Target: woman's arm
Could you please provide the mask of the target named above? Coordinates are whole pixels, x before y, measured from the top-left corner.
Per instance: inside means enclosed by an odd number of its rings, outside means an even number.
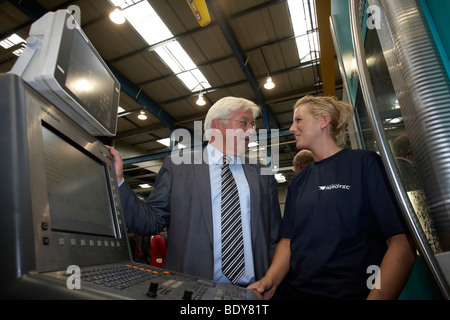
[[[404,234],[400,234],[393,236],[387,240],[388,249],[382,261],[379,272],[379,288],[374,287],[370,292],[367,298],[369,300],[380,300],[397,299],[407,281],[416,258],[414,246],[410,235]]]
[[[288,272],[290,267],[290,239],[281,238],[275,250],[271,265],[265,275],[262,279],[250,285],[248,288],[255,290],[263,295],[264,299],[269,300],[274,294],[277,288],[280,284]]]

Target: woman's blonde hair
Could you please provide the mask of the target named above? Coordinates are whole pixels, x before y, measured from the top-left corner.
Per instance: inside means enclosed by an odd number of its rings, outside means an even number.
[[[305,96],[296,102],[293,108],[294,110],[301,105],[307,105],[308,108],[313,117],[317,119],[324,114],[328,114],[331,120],[330,133],[338,145],[344,142],[345,132],[349,123],[353,116],[353,106],[338,100],[336,97],[330,96],[322,96],[318,97],[310,96]]]

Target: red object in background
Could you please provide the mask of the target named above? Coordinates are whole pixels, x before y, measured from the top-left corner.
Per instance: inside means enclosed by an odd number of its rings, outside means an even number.
[[[159,235],[156,235],[152,237],[151,242],[151,260],[150,265],[153,266],[161,268],[163,267],[164,262],[166,254],[166,247],[164,239]]]

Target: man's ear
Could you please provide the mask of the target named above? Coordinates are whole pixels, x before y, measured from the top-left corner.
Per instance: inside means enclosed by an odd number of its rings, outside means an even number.
[[[329,114],[324,114],[320,116],[320,121],[321,129],[323,129],[327,127],[330,123],[331,122],[331,118]]]
[[[214,129],[219,129],[220,123],[221,125],[221,120],[216,118],[217,119],[212,119],[211,124],[211,128]]]

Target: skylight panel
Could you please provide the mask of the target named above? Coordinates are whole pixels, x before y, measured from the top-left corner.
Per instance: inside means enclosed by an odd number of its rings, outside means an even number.
[[[197,91],[202,88],[205,89],[211,87],[204,76],[203,75],[198,69],[178,74],[179,77],[182,82],[192,91]]]
[[[21,43],[26,43],[26,41],[16,34],[12,34],[11,36],[1,41],[0,42],[0,46],[1,46],[6,49],[7,49]],[[24,50],[24,48],[21,48],[16,50],[12,53],[15,54],[17,56],[19,56]]]
[[[125,17],[141,36],[146,40],[149,45],[153,45],[168,39],[173,38],[173,35],[151,6],[147,1],[117,0],[110,0],[116,6],[120,6],[123,10]],[[178,41],[174,41],[157,47],[155,51],[172,71],[183,83],[190,91],[199,91],[212,87],[188,55],[181,46]]]
[[[197,67],[194,63],[178,42],[179,41],[175,41],[165,46],[171,53],[173,57],[182,67],[185,70],[195,69]]]
[[[307,33],[306,22],[305,12],[304,11],[302,2],[298,1],[288,1],[289,12],[290,12],[291,17],[291,21],[295,35],[304,35]]]
[[[288,6],[291,17],[291,21],[296,39],[297,48],[299,56],[301,62],[307,62],[316,58],[316,53],[319,54],[319,47],[317,27],[315,19],[316,15],[315,10],[315,0],[305,0],[301,1],[297,0],[287,0]]]
[[[155,51],[173,72],[177,74],[183,71],[182,65],[180,65],[171,52],[167,46],[161,46],[163,47],[156,48]]]
[[[198,83],[196,86],[196,90],[198,90],[198,89],[199,84],[202,88],[206,89],[211,87],[207,80],[204,76],[200,71],[199,69],[195,69],[190,72],[194,78],[195,78]],[[194,91],[193,88],[192,91]]]
[[[150,45],[154,44],[167,39],[173,37],[173,36],[169,30],[154,10],[147,1],[143,1],[133,5],[132,5],[124,9],[124,14],[126,18],[141,35]]]

